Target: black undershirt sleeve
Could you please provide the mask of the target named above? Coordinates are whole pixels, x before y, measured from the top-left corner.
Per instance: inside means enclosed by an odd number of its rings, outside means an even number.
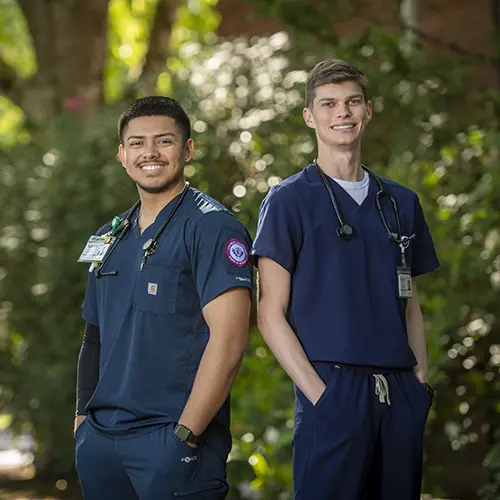
[[[77,370],[76,405],[76,416],[82,416],[86,415],[86,407],[96,388],[99,378],[100,354],[100,332],[98,327],[87,322],[85,326],[82,344],[78,359]]]

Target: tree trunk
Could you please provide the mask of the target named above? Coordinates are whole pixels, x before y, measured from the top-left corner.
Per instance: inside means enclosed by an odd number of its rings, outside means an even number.
[[[31,120],[40,123],[64,109],[76,112],[101,104],[103,100],[103,83],[105,62],[107,49],[108,7],[109,0],[28,0],[19,0],[19,4],[25,16],[32,39],[37,61],[37,72],[33,78],[22,85],[22,94],[16,101]]]

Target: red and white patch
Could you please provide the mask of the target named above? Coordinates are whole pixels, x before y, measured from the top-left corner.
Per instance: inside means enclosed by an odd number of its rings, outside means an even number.
[[[239,267],[243,267],[247,265],[249,258],[249,253],[247,248],[244,243],[237,239],[230,239],[226,244],[224,249],[226,257],[234,266]]]

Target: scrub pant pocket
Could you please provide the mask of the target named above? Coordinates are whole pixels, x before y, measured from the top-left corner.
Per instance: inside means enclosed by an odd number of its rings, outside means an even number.
[[[384,405],[380,420],[379,438],[367,487],[367,495],[366,500],[384,500],[393,499],[420,500],[423,469],[423,440],[426,421],[432,404],[432,396],[426,388],[416,377],[412,371],[407,371],[386,375],[390,393],[391,406]]]
[[[227,484],[225,480],[225,464],[221,462],[218,470],[214,466],[214,461],[210,455],[210,450],[205,443],[201,443],[199,447],[193,448],[178,438],[173,432],[175,424],[171,423],[145,435],[141,435],[134,439],[121,440],[120,446],[126,469],[137,493],[139,500],[172,500],[176,499],[193,500],[223,500],[227,492]]]
[[[369,399],[369,378],[329,363],[315,363],[315,369],[328,386],[314,407],[301,391],[297,391],[297,407],[294,443],[294,476],[295,500],[361,500],[364,490],[364,481],[369,469],[374,446],[374,434],[371,424],[371,407]]]
[[[431,396],[411,371],[391,373],[373,376],[378,373],[376,369],[361,369],[324,363],[314,363],[314,367],[328,386],[314,407],[298,389],[294,443],[294,474],[295,500],[419,500],[422,474],[422,441],[424,428],[431,403]]]
[[[197,448],[192,448],[173,434],[174,424],[171,423],[151,431],[138,433],[130,437],[112,438],[105,437],[92,430],[90,425],[77,435],[77,468],[85,500],[181,500],[224,500],[228,491],[228,486],[225,480],[225,464],[221,459],[215,460],[210,449],[204,442]]]
[[[202,442],[198,447],[199,464],[198,475],[194,484],[186,484],[174,492],[174,498],[181,500],[224,500],[228,494],[229,488],[226,478],[226,462],[206,443]]]

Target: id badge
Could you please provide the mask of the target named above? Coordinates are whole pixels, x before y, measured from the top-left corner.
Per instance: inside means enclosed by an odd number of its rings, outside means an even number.
[[[111,237],[107,235],[105,236],[91,236],[88,241],[77,262],[92,263],[101,263],[109,249],[113,243],[116,237]]]
[[[399,298],[407,299],[412,297],[412,283],[411,268],[399,266],[397,269],[398,286]]]

